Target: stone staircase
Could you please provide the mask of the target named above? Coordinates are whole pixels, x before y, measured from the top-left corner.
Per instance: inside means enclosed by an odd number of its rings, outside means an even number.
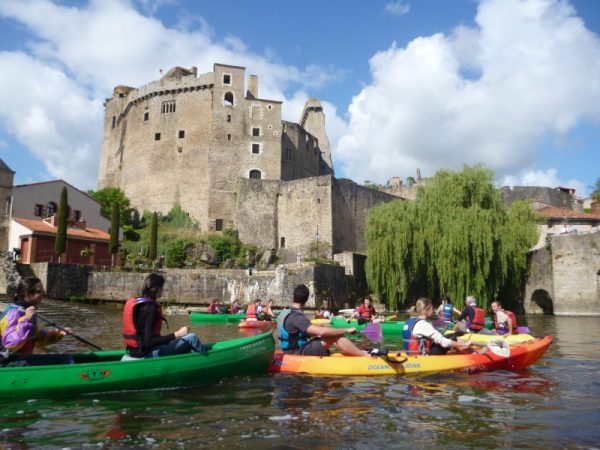
[[[29,264],[16,263],[16,269],[19,274],[22,277],[20,278],[35,277],[36,275]]]

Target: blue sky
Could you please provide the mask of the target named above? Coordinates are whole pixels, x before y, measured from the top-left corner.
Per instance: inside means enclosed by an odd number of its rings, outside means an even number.
[[[498,184],[555,186],[568,184],[584,196],[600,175],[600,2],[593,0],[437,0],[391,1],[338,0],[295,3],[276,1],[97,0],[93,1],[0,0],[0,156],[16,173],[16,184],[62,178],[83,189],[95,189],[105,97],[110,97],[114,86],[122,84],[136,87],[160,77],[159,69],[197,66],[200,73],[209,72],[215,62],[244,66],[260,80],[259,96],[284,101],[283,119],[297,122],[306,99],[316,96],[324,104],[336,176],[385,183],[391,176],[412,177],[418,167],[425,177],[442,168],[458,170],[465,164],[481,163],[495,171]]]

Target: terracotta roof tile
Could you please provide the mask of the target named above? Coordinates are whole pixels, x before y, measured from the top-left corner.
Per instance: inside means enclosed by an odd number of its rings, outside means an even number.
[[[577,219],[600,220],[600,213],[582,213],[574,211],[570,209],[548,206],[535,211],[543,216],[550,218],[564,218]]]
[[[74,238],[82,238],[92,240],[110,240],[110,235],[102,230],[92,228],[80,229],[82,228],[69,227],[67,230],[67,236]],[[56,234],[57,228],[42,220],[29,219],[14,217],[12,219],[32,231],[33,233]]]

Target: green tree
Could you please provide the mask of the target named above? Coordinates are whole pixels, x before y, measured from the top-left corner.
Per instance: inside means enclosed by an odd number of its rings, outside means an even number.
[[[149,250],[148,257],[150,261],[155,261],[157,257],[158,225],[158,213],[154,212],[151,219],[149,241]]]
[[[499,191],[492,185],[493,173],[479,166],[471,167],[466,166],[462,172],[439,171],[424,188],[420,189],[415,202],[397,201],[377,206],[369,214],[366,233],[368,252],[366,267],[368,281],[371,289],[387,301],[392,309],[400,303],[407,304],[420,296],[437,297],[444,293],[456,301],[461,301],[468,295],[475,295],[485,305],[501,295],[516,295],[526,270],[526,254],[537,239],[536,217],[525,202],[514,202],[507,211],[502,205]],[[502,298],[503,302],[510,303],[514,298]]]
[[[592,191],[591,196],[594,200],[599,201],[600,201],[600,178],[597,178],[597,179],[594,186],[593,185],[594,190]]]
[[[57,215],[57,232],[55,242],[55,253],[58,257],[60,263],[62,259],[62,256],[66,250],[68,220],[69,209],[68,202],[68,196],[66,187],[63,187],[61,192]]]
[[[88,191],[88,194],[101,204],[101,215],[110,220],[112,213],[112,206],[115,202],[119,204],[120,218],[120,224],[131,224],[133,214],[135,210],[130,207],[130,202],[123,190],[117,187],[108,187],[97,191]],[[139,213],[138,215],[138,221],[139,219]]]
[[[179,268],[183,267],[185,262],[187,258],[187,249],[194,244],[186,240],[180,239],[173,241],[166,246],[165,253],[165,263],[167,267],[172,268]]]
[[[111,265],[114,266],[115,255],[119,250],[119,238],[120,216],[119,202],[113,202],[112,207],[111,221],[110,230],[109,253],[111,254]]]

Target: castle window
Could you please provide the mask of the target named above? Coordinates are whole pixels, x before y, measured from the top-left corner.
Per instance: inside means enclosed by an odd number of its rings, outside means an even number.
[[[226,116],[226,121],[230,123],[231,121],[232,116],[229,114]]]
[[[261,117],[261,107],[259,106],[252,106],[251,109],[251,117],[256,119],[260,119]]]
[[[114,129],[116,125],[116,116],[112,116],[112,128]]]
[[[159,141],[161,138],[161,133],[155,133],[155,141]]]
[[[280,248],[285,248],[285,237],[281,237],[280,240]]]
[[[126,95],[122,92],[121,92],[118,94],[119,98],[124,98],[125,96]]]
[[[215,231],[222,231],[223,229],[223,219],[216,219],[215,222]]]
[[[227,140],[230,141],[231,141],[232,137],[232,135],[231,134],[227,134]]]
[[[170,101],[166,101],[162,102],[161,107],[161,114],[174,113],[176,110],[176,104],[174,100]]]
[[[149,113],[150,112],[146,111],[144,113],[143,119],[144,121],[148,121],[149,119]]]
[[[34,209],[34,216],[38,217],[42,217],[43,215],[44,210],[44,206],[41,204],[35,204]]]
[[[272,109],[272,105],[269,104],[267,107],[270,111]]]
[[[260,136],[260,128],[256,127],[253,127],[252,130],[252,136],[256,137]]]
[[[233,106],[234,104],[234,97],[232,92],[226,92],[224,96],[224,106]]]
[[[227,84],[227,85],[231,84],[231,75],[229,74],[223,74],[223,84]]]
[[[48,202],[46,206],[46,217],[50,217],[54,216],[57,210],[57,206],[55,202]]]
[[[182,139],[183,138],[185,137],[185,131],[183,130],[179,130],[178,134],[178,138]]]
[[[260,144],[258,143],[252,143],[252,154],[259,154],[260,152]]]
[[[249,178],[252,179],[260,179],[262,178],[262,174],[260,170],[258,170],[254,169],[249,172]]]

